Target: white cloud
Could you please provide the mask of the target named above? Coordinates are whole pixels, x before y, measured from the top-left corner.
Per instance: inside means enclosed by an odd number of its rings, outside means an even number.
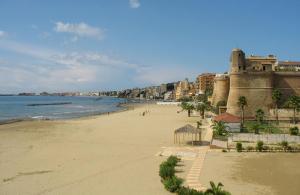
[[[140,0],[129,0],[129,4],[131,8],[139,8],[140,6]]]
[[[7,92],[11,90],[20,91],[28,89],[36,91],[42,91],[47,90],[51,91],[80,90],[96,89],[111,87],[116,87],[129,85],[128,87],[135,85],[134,83],[138,83],[138,85],[154,85],[181,80],[187,77],[194,78],[196,73],[192,70],[179,65],[147,66],[143,66],[138,64],[132,63],[114,56],[110,56],[99,52],[66,52],[48,49],[20,43],[5,39],[0,42],[0,48],[26,56],[28,61],[22,59],[20,63],[14,59],[0,59],[0,91]]]
[[[171,65],[173,66],[159,66],[153,67],[141,68],[136,76],[135,81],[139,83],[149,84],[154,85],[161,85],[159,84],[182,80],[185,78],[196,78],[195,71],[186,68],[182,68],[182,66],[177,66]]]
[[[30,58],[27,62],[22,59],[22,63],[13,59],[9,60],[5,59],[0,61],[0,91],[9,91],[13,89],[20,91],[25,90],[27,86],[30,86],[30,90],[39,91],[48,90],[53,91],[62,90],[86,90],[93,86],[99,87],[98,89],[104,86],[109,87],[109,83],[115,83],[125,78],[130,79],[128,72],[138,72],[142,67],[138,65],[130,63],[124,60],[97,52],[62,52],[24,44],[8,40],[0,41],[0,48],[16,53],[17,53]],[[5,85],[8,81],[11,85]]]
[[[68,33],[74,35],[74,37],[84,37],[93,38],[98,40],[102,40],[104,37],[104,30],[100,28],[97,27],[93,27],[87,24],[82,22],[77,24],[67,23],[60,22],[56,22],[55,25],[54,30],[57,32],[64,33]]]
[[[0,31],[0,38],[2,38],[6,36],[7,34],[7,33],[1,30]]]

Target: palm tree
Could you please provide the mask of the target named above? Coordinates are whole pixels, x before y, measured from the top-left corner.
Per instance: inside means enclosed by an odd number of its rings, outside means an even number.
[[[295,95],[291,95],[293,96],[290,96],[286,103],[288,107],[294,108],[293,109],[293,121],[295,125],[296,123],[296,110],[299,110],[300,108],[300,97]]]
[[[238,100],[238,105],[241,109],[241,119],[242,117],[241,129],[243,129],[244,125],[244,109],[246,105],[247,107],[247,100],[245,96],[240,96]]]
[[[212,124],[212,128],[217,135],[220,135],[227,134],[227,130],[226,129],[227,127],[223,121],[216,121]]]
[[[197,104],[195,109],[200,112],[200,117],[201,115],[202,119],[204,119],[205,113],[205,111],[209,109],[209,105],[208,102],[204,101],[202,102],[200,102]]]
[[[264,116],[264,111],[262,109],[258,109],[257,111],[256,109],[256,115],[255,115],[257,122],[260,122],[258,123],[262,124]]]
[[[182,102],[181,106],[183,110],[187,110],[188,114],[188,117],[190,117],[191,112],[194,108],[194,105],[187,102]]]
[[[205,193],[207,195],[230,195],[232,194],[222,189],[223,185],[223,184],[219,182],[216,186],[214,182],[210,181],[211,188],[206,190]]]
[[[279,121],[278,118],[278,106],[280,99],[281,101],[282,93],[277,89],[276,89],[272,91],[272,99],[275,105],[276,119],[277,125]]]

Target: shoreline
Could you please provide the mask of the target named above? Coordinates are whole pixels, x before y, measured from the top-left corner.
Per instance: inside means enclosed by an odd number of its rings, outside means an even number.
[[[10,124],[23,122],[30,121],[65,121],[74,120],[83,119],[100,116],[109,114],[113,114],[121,112],[123,112],[134,109],[136,107],[145,105],[148,103],[141,102],[143,103],[135,102],[133,103],[131,102],[127,103],[119,103],[116,107],[121,109],[117,109],[113,111],[107,112],[96,113],[92,113],[85,115],[75,117],[65,118],[55,118],[57,119],[44,117],[40,118],[34,117],[16,118],[4,120],[0,120],[0,126]]]

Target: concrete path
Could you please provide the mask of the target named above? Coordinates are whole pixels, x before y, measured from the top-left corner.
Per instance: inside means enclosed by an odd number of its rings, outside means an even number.
[[[201,184],[199,180],[201,171],[202,169],[206,154],[210,147],[209,145],[207,146],[200,146],[199,149],[197,156],[194,161],[192,166],[186,178],[186,182],[187,186],[193,189],[201,191],[206,190],[206,188]],[[210,143],[212,139],[212,136],[213,132],[211,126],[211,122],[210,120],[206,120],[207,124],[205,127],[206,130],[204,135],[202,136],[202,140],[206,142]]]
[[[187,182],[188,187],[193,188],[193,189],[201,191],[201,190],[205,190],[205,189],[201,184],[199,180],[200,175],[202,167],[203,167],[204,160],[207,152],[209,148],[209,146],[202,146],[204,147],[200,147],[199,150],[197,157],[194,161],[192,166],[188,174],[186,180],[186,184]]]

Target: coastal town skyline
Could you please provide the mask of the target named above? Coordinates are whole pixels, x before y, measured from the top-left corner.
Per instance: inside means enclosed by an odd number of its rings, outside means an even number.
[[[242,48],[247,54],[264,55],[275,54],[279,60],[299,61],[300,57],[297,30],[299,26],[297,22],[299,2],[295,1],[283,2],[254,1],[247,4],[236,1],[230,1],[214,3],[192,1],[188,3],[180,1],[164,2],[134,1],[124,1],[117,3],[102,1],[76,2],[71,4],[67,1],[61,2],[51,1],[40,3],[33,1],[20,2],[8,1],[1,1],[0,6],[0,82],[0,93],[43,92],[120,90],[129,88],[151,86],[178,81],[188,78],[193,81],[199,74],[206,72],[222,73],[228,71],[229,53],[234,47]]]

